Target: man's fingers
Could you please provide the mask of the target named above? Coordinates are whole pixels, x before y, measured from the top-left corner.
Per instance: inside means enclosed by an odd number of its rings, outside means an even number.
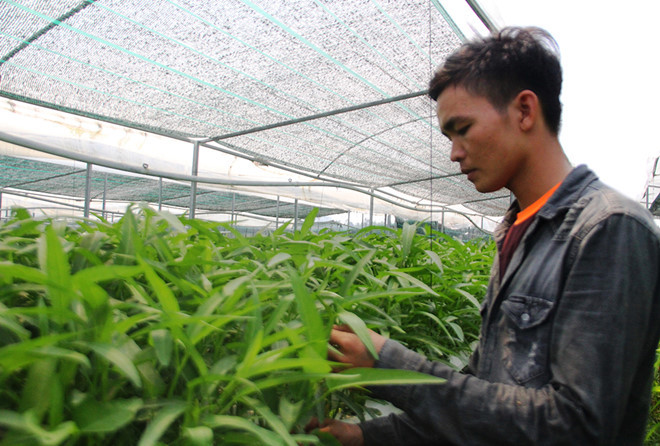
[[[356,336],[352,331],[333,329],[330,334],[330,341],[331,345],[335,346],[336,349],[338,345],[340,347],[337,349],[341,350],[341,348],[345,343],[349,341]]]
[[[353,333],[353,331],[349,326],[345,324],[340,324],[342,325],[333,325],[333,330],[350,333]]]
[[[308,433],[318,428],[322,432],[329,432],[329,425],[332,420],[328,418],[324,419],[323,423],[319,423],[318,417],[313,417],[307,424],[304,431]]]
[[[320,424],[318,418],[314,417],[306,424],[306,425],[304,429],[306,431],[304,432],[309,432],[315,429],[319,428]]]

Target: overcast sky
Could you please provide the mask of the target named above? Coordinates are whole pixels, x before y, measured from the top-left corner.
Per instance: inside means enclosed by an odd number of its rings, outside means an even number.
[[[587,0],[478,0],[497,25],[533,25],[543,27],[554,36],[560,47],[564,76],[562,99],[564,110],[560,141],[573,165],[586,163],[607,183],[634,199],[641,199],[654,159],[660,155],[660,140],[657,136],[660,129],[660,50],[658,34],[660,26],[660,0],[599,1]]]

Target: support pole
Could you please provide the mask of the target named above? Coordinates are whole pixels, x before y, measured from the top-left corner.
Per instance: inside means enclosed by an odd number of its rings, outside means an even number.
[[[294,202],[294,233],[297,232],[298,218],[298,199],[296,198]]]
[[[192,173],[191,171],[192,176],[198,176],[199,151],[199,142],[194,140],[193,145],[193,152]],[[197,185],[197,181],[191,181],[190,213],[190,219],[195,218],[196,198]]]
[[[91,184],[92,164],[87,162],[86,181],[85,191],[84,214],[84,218],[89,218],[90,211],[91,193]]]
[[[374,209],[374,196],[373,194],[374,192],[372,188],[370,191],[370,206],[369,221],[369,225],[373,225],[374,223],[373,219]]]
[[[231,212],[230,221],[233,225],[235,222],[235,191],[232,196]]]
[[[108,175],[106,171],[104,181],[104,186],[102,204],[102,216],[105,221],[106,218],[106,209],[107,189],[107,183]]]
[[[163,178],[161,177],[159,177],[159,185],[158,204],[158,210],[161,211],[162,209],[162,202],[163,182]]]
[[[276,230],[279,226],[279,221],[280,203],[280,197],[278,194],[277,198],[276,217],[276,223],[275,228]]]

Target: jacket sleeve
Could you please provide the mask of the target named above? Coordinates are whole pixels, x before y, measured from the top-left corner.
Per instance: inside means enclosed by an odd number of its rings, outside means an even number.
[[[658,339],[659,299],[658,272],[660,268],[660,249],[657,233],[634,219],[616,215],[601,222],[579,240],[574,261],[566,273],[562,296],[555,310],[554,329],[550,347],[550,381],[540,388],[528,388],[517,385],[489,382],[471,375],[457,372],[443,364],[431,362],[393,341],[386,341],[376,367],[411,369],[445,378],[447,382],[437,385],[373,387],[375,396],[389,401],[404,411],[409,418],[405,424],[396,420],[396,428],[387,431],[390,443],[381,443],[370,441],[386,430],[377,421],[362,424],[366,444],[420,444],[408,440],[413,431],[429,432],[436,444],[475,445],[510,444],[514,445],[531,444],[641,444],[640,429],[631,429],[630,438],[621,438],[622,426],[630,398],[646,398],[650,384],[651,366]],[[645,424],[646,413],[635,414]],[[640,376],[644,383],[639,387]]]

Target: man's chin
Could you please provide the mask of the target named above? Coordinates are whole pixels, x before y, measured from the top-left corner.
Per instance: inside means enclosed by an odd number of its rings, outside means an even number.
[[[496,192],[504,188],[504,186],[497,186],[490,184],[485,184],[477,182],[473,182],[475,188],[478,192],[483,193],[489,193]]]

